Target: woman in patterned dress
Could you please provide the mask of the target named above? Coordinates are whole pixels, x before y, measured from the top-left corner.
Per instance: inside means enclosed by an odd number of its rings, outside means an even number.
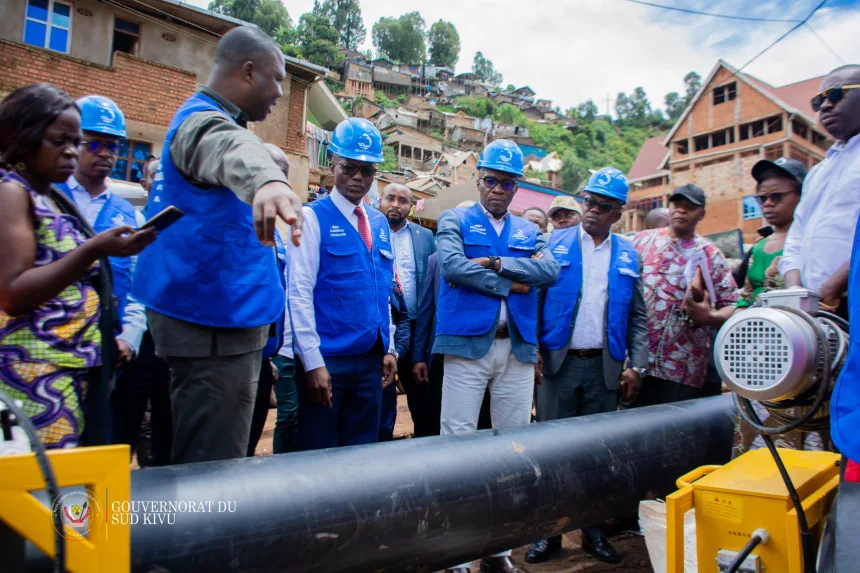
[[[111,306],[101,303],[99,292],[111,292],[105,257],[135,255],[155,238],[153,231],[130,234],[131,227],[117,228],[96,235],[70,203],[51,184],[65,181],[74,171],[82,138],[80,113],[73,100],[61,90],[48,84],[33,84],[13,91],[0,104],[0,282],[0,390],[22,403],[47,448],[77,447],[85,426],[84,405],[87,384],[105,354],[102,343],[112,343],[113,336],[101,337]]]

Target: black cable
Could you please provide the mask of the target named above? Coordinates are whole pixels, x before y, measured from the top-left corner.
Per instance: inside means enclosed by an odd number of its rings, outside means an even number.
[[[807,518],[798,494],[779,454],[771,436],[762,433],[763,439],[775,462],[779,472],[786,486],[793,505],[798,515],[798,519],[804,565],[803,570],[804,573],[815,573],[816,569],[815,559],[815,555],[812,536],[809,527]],[[751,409],[751,414],[758,425],[761,425],[761,421],[755,411]]]
[[[819,310],[816,315],[827,318],[839,324],[846,333],[850,332],[850,326],[848,321],[841,317],[833,313],[828,312]]]
[[[696,15],[700,15],[727,19],[760,22],[783,22],[794,23],[800,21],[795,19],[772,19],[718,14],[671,6],[662,5],[641,0],[624,0],[629,2],[662,9]]]
[[[58,484],[43,443],[39,438],[36,429],[29,418],[6,393],[0,391],[0,402],[3,402],[16,418],[18,423],[27,435],[39,464],[50,498],[55,501],[59,498],[60,492]],[[65,573],[66,552],[65,539],[60,533],[64,528],[61,514],[52,508],[52,518],[54,527],[55,549],[55,556],[53,560],[53,573]]]
[[[745,560],[758,545],[762,543],[763,539],[760,535],[754,533],[752,538],[747,543],[741,551],[735,558],[726,571],[726,573],[736,573]]]

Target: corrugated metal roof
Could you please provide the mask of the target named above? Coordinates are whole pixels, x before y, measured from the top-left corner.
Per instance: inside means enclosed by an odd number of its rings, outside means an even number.
[[[644,142],[636,158],[627,174],[627,179],[632,180],[637,179],[658,173],[660,170],[659,168],[668,150],[663,144],[666,135],[660,135],[648,139]]]

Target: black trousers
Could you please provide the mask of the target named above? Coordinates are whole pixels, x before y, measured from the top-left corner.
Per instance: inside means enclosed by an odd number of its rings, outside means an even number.
[[[702,388],[698,388],[650,376],[646,376],[642,383],[641,391],[635,406],[649,406],[689,400],[704,397],[712,394],[711,389],[715,385],[706,385]]]
[[[263,358],[256,392],[256,396],[251,421],[250,436],[247,457],[254,457],[255,451],[260,439],[268,416],[270,403],[270,396],[276,380],[272,367],[271,359]]]
[[[141,425],[149,403],[151,410],[150,420],[151,436],[151,461],[154,466],[169,465],[172,441],[172,425],[170,395],[170,372],[166,361],[155,355],[152,337],[147,330],[143,337],[137,358],[125,367],[117,380],[116,386],[111,396],[113,412],[114,443],[129,444],[134,452],[138,443]]]

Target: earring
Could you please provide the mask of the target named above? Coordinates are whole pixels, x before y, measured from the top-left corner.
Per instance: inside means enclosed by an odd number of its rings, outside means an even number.
[[[17,172],[21,172],[26,171],[26,165],[22,162],[18,162],[14,167]]]

